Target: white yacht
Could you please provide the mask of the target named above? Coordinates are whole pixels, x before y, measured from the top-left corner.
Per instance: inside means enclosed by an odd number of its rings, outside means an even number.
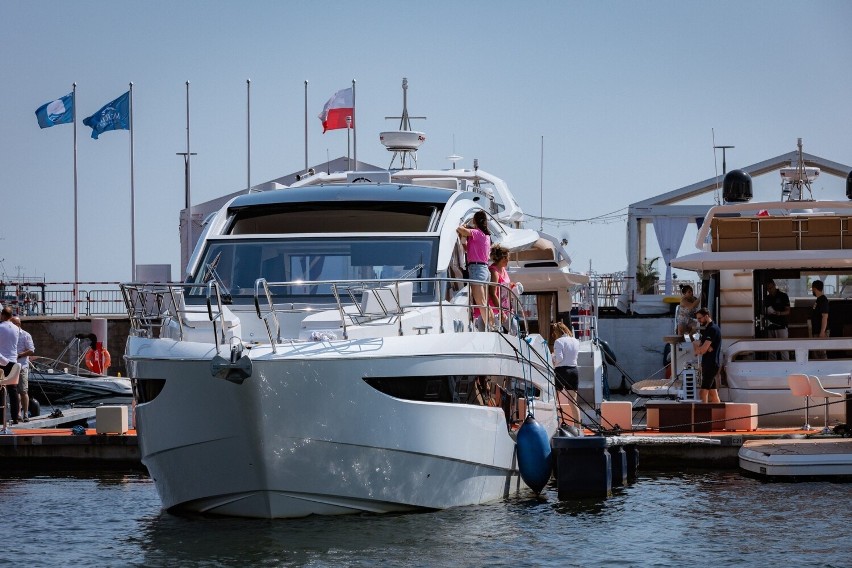
[[[725,203],[710,209],[697,235],[696,246],[700,251],[671,261],[673,267],[697,271],[702,276],[707,303],[722,331],[723,367],[721,397],[723,401],[758,403],[759,426],[801,426],[807,422],[824,426],[823,398],[806,399],[792,394],[788,384],[789,374],[804,374],[818,377],[824,388],[838,394],[831,402],[840,401],[840,394],[852,388],[852,231],[852,201],[815,201],[812,196],[811,184],[819,174],[819,168],[806,166],[799,139],[799,162],[782,169],[782,199],[776,202],[751,202],[751,179],[745,172],[735,170],[727,174],[724,181]],[[790,297],[791,309],[788,318],[788,339],[771,338],[766,285],[771,280]],[[810,321],[815,299],[811,292],[811,283],[821,280],[829,303],[828,338],[813,337]],[[846,421],[845,404],[829,404],[829,424]],[[691,361],[691,345],[681,344],[681,362]],[[847,196],[852,200],[852,177],[851,173],[846,186]],[[803,414],[809,403],[811,413],[806,421]]]
[[[230,201],[210,219],[190,261],[188,282],[178,285],[133,283],[122,286],[133,328],[126,349],[127,367],[137,392],[136,420],[142,456],[166,509],[259,518],[437,509],[497,500],[524,487],[518,473],[515,433],[529,411],[551,436],[561,422],[547,345],[535,326],[571,310],[569,287],[588,282],[585,276],[570,272],[568,255],[558,241],[536,231],[519,228],[524,214],[501,179],[477,169],[313,173],[287,188],[246,194]],[[520,298],[508,288],[520,331],[477,331],[464,268],[464,252],[455,228],[483,208],[488,214],[492,240],[512,251],[511,275],[526,289]],[[590,336],[584,342],[583,372],[589,384],[600,375],[601,357]]]

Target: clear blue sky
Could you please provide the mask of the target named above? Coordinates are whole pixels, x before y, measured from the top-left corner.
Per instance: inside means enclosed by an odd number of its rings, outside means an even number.
[[[80,280],[117,281],[130,279],[130,156],[128,131],[107,132],[94,141],[81,120],[134,85],[136,257],[139,264],[171,263],[173,277],[180,277],[178,215],[184,203],[183,161],[174,154],[185,150],[185,80],[191,83],[192,198],[198,204],[246,186],[246,79],[252,79],[252,184],[257,184],[299,170],[304,164],[304,80],[309,80],[309,157],[312,165],[347,153],[345,131],[322,133],[317,115],[331,93],[357,80],[358,159],[386,167],[391,156],[378,144],[378,132],[398,126],[385,118],[401,111],[401,78],[409,78],[409,112],[429,118],[414,125],[428,134],[418,159],[421,167],[448,167],[454,149],[468,169],[477,157],[481,168],[505,178],[527,213],[559,218],[585,219],[626,208],[628,204],[715,176],[711,128],[718,144],[736,145],[727,156],[729,170],[794,150],[797,136],[804,138],[805,152],[852,165],[852,3],[845,0],[804,2],[773,1],[569,2],[446,1],[412,2],[248,1],[58,2],[3,0],[0,4],[0,192],[0,257],[8,275],[45,276],[49,282],[71,280],[73,273],[73,130],[70,124],[39,130],[33,113],[38,106],[68,93],[77,81]],[[617,271],[626,269],[624,221],[608,224],[544,225],[555,234],[567,236],[575,270]],[[817,197],[843,197],[842,181],[824,176],[816,186]],[[544,140],[543,193],[540,172],[541,136]],[[779,180],[763,182],[776,196]],[[680,253],[692,252],[692,242],[685,242]]]

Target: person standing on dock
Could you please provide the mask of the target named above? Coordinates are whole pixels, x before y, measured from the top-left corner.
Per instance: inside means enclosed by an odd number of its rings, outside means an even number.
[[[828,299],[824,293],[824,286],[822,280],[815,280],[812,284],[812,293],[816,298],[812,311],[811,318],[811,329],[813,338],[825,338],[829,337],[828,327],[829,309],[829,304]],[[814,350],[812,353],[812,359],[826,359],[826,350]]]
[[[0,368],[5,376],[10,374],[14,365],[17,360],[17,350],[19,330],[11,321],[14,314],[11,308],[7,306],[0,310]],[[17,392],[15,387],[11,386],[9,390],[10,399],[17,400]],[[5,400],[0,401],[0,406],[5,406]],[[5,429],[5,422],[0,427]],[[17,419],[13,421],[17,424]],[[6,393],[2,393],[4,397]]]
[[[767,338],[788,339],[788,317],[791,311],[791,306],[789,297],[785,292],[778,290],[773,279],[766,281],[766,296],[765,300],[767,327]],[[769,356],[770,360],[777,360],[780,354],[780,359],[785,361],[789,360],[789,351],[781,351],[780,353],[770,352]]]
[[[553,346],[552,358],[555,369],[555,379],[557,388],[562,392],[558,398],[564,397],[568,399],[567,406],[572,423],[568,425],[581,428],[580,414],[577,402],[577,394],[579,383],[579,374],[577,366],[580,344],[573,334],[571,328],[561,322],[556,322],[551,325],[551,334],[554,339]]]
[[[29,408],[28,383],[29,361],[29,357],[36,354],[33,340],[31,334],[21,328],[21,321],[18,316],[14,316],[10,321],[19,328],[19,335],[17,347],[17,361],[21,366],[19,381],[17,387],[17,394],[19,398],[20,406],[20,419],[24,422],[28,422],[29,418],[28,414]]]
[[[702,327],[698,341],[693,342],[694,353],[701,356],[701,382],[699,390],[699,395],[702,402],[720,403],[716,381],[720,369],[721,355],[721,331],[718,325],[713,321],[708,308],[700,308],[696,314],[696,318]]]

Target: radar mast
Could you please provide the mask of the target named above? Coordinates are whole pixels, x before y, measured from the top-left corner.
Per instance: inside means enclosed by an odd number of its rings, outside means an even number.
[[[407,108],[407,96],[408,82],[406,77],[402,81],[403,99],[403,107],[401,116],[387,116],[386,119],[400,119],[399,130],[395,131],[388,131],[380,133],[380,141],[393,155],[388,169],[391,170],[395,161],[399,156],[400,164],[400,169],[406,169],[406,162],[409,169],[417,169],[417,150],[425,140],[425,133],[411,130],[410,119],[426,119],[426,116],[409,116]]]

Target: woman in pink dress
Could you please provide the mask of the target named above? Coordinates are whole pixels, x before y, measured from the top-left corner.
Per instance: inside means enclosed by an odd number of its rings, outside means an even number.
[[[471,293],[475,306],[484,308],[487,304],[486,291],[486,283],[491,281],[488,268],[491,245],[490,232],[487,225],[487,216],[484,210],[479,210],[473,216],[471,226],[464,224],[457,228],[457,234],[468,239],[466,248],[468,276],[470,280],[480,281],[484,284],[470,284]],[[491,310],[483,309],[486,329],[493,327],[493,317]]]
[[[493,312],[499,317],[498,322],[508,332],[512,332],[511,319],[512,315],[511,308],[510,292],[505,288],[501,287],[495,284],[501,284],[507,287],[513,287],[508,274],[507,267],[509,259],[509,255],[508,250],[498,245],[491,248],[491,257],[492,263],[489,267],[490,275],[490,280],[492,284],[489,288],[489,306],[500,307]]]

